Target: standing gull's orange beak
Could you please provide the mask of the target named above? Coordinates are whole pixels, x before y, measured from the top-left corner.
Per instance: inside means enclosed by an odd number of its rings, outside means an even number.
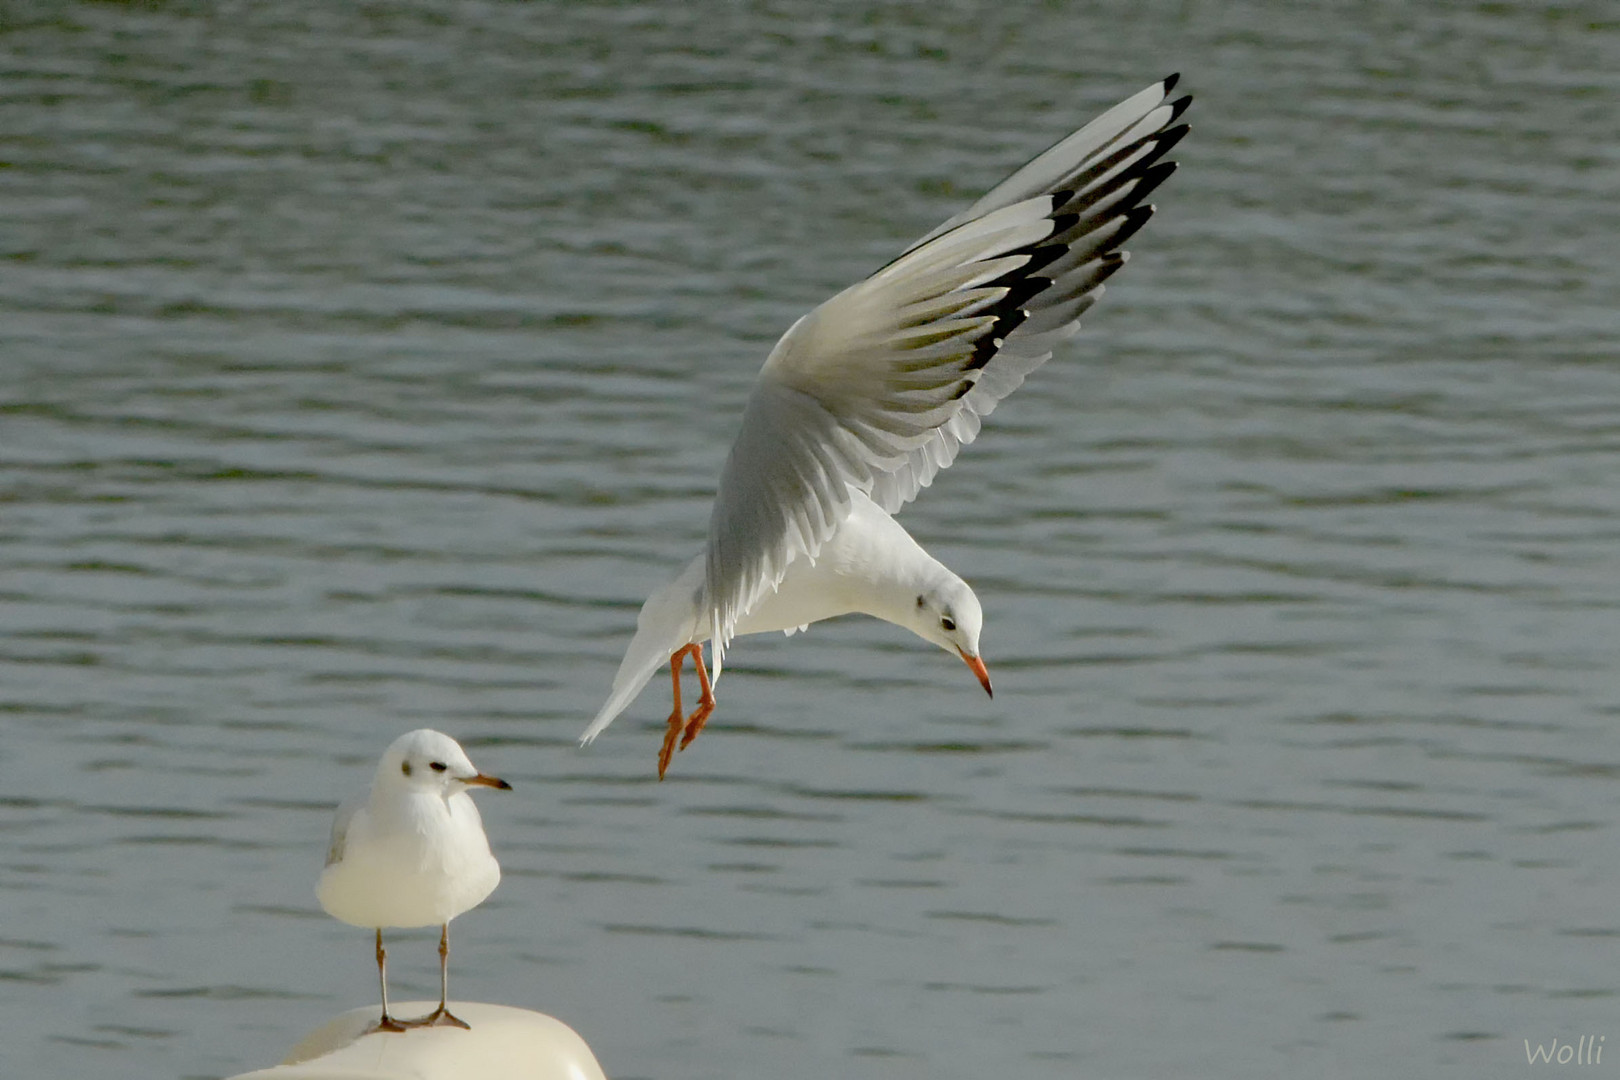
[[[959,654],[976,676],[988,695],[993,698],[993,691],[991,681],[986,666],[980,656],[970,656],[960,649],[958,649]]]
[[[501,790],[511,790],[511,785],[504,780],[480,773],[463,781],[469,786],[483,786]]]

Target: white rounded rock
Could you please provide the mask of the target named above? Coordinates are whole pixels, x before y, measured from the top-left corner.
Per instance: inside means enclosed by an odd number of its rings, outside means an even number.
[[[368,1006],[342,1013],[306,1036],[279,1066],[238,1075],[230,1080],[466,1080],[607,1080],[586,1042],[561,1020],[533,1011],[492,1004],[457,1002],[453,1011],[471,1025],[470,1030],[441,1027],[361,1034],[376,1021],[376,1008]],[[409,1002],[400,1004],[401,1015],[410,1016],[433,1009],[435,1002]]]

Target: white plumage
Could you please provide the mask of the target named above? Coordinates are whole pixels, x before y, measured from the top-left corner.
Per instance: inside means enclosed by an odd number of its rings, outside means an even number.
[[[401,735],[382,756],[365,799],[343,804],[335,817],[326,864],[315,891],[322,908],[342,922],[374,929],[384,1012],[379,1027],[390,1031],[426,1023],[462,1024],[447,1012],[448,922],[486,900],[500,881],[501,871],[489,845],[478,810],[467,791],[474,785],[509,790],[507,782],[479,773],[455,739],[427,728]],[[439,1011],[420,1021],[398,1021],[388,1016],[383,929],[441,926],[441,999]]]
[[[1152,216],[1143,199],[1175,169],[1162,158],[1188,130],[1178,119],[1191,99],[1170,100],[1175,75],[1123,101],[1045,152],[868,278],[834,296],[793,324],[768,356],[744,410],[741,428],[726,461],[711,515],[706,550],[673,582],[649,596],[608,700],[581,738],[588,743],[623,710],[664,662],[672,663],[676,703],[660,759],[660,777],[680,736],[682,748],[699,732],[713,707],[712,685],[697,646],[710,642],[713,681],[720,677],[727,645],[736,635],[802,626],[843,613],[864,612],[897,624],[962,657],[990,690],[978,647],[981,616],[971,588],[924,552],[889,515],[909,501],[975,437],[984,418],[1067,338],[1127,256],[1119,246]],[[695,654],[703,696],[691,718],[680,710],[679,665]]]

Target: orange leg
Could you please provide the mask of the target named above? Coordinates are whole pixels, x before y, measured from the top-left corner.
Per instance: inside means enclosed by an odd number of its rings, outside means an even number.
[[[662,780],[676,748],[676,742],[684,727],[684,713],[681,695],[681,669],[684,658],[694,646],[688,645],[674,653],[671,658],[671,672],[673,688],[673,710],[668,719],[668,727],[658,759],[658,777]]]
[[[382,1001],[382,1014],[380,1020],[367,1028],[362,1034],[369,1034],[380,1031],[387,1032],[403,1032],[407,1024],[394,1018],[389,1014],[388,1007],[386,973],[386,952],[383,945],[381,930],[379,927],[376,931],[375,956],[378,967]]]
[[[677,747],[682,750],[699,734],[716,704],[699,645],[689,643],[671,656],[671,670],[673,697],[673,709],[668,720],[668,726],[659,756],[658,778],[662,779]],[[685,714],[682,701],[680,679],[683,662],[687,655],[693,656],[700,685],[700,702],[689,719]]]
[[[678,748],[684,750],[702,731],[716,704],[708,674],[704,663],[700,646],[692,645],[695,669],[700,683],[700,700],[698,706],[687,720],[684,735]]]
[[[439,950],[441,965],[441,1000],[436,1010],[419,1019],[398,1022],[407,1027],[424,1027],[447,1026],[469,1029],[469,1024],[449,1012],[447,1002],[447,966],[449,953],[448,938],[448,923],[441,925],[441,939]]]

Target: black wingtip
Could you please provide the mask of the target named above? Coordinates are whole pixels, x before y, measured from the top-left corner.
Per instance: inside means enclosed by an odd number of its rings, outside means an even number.
[[[1123,216],[1123,222],[1109,242],[1109,249],[1118,250],[1139,231],[1155,213],[1154,204],[1143,204],[1131,208]]]
[[[1187,134],[1190,130],[1190,124],[1183,123],[1163,130],[1159,138],[1155,155],[1155,160],[1172,150]]]
[[[1167,95],[1172,91],[1179,82],[1181,76],[1179,72],[1171,74],[1164,78],[1163,83],[1163,92]]]
[[[1156,189],[1177,170],[1178,164],[1174,161],[1161,161],[1142,171],[1134,186],[1129,193],[1128,198],[1131,204],[1139,203]]]

